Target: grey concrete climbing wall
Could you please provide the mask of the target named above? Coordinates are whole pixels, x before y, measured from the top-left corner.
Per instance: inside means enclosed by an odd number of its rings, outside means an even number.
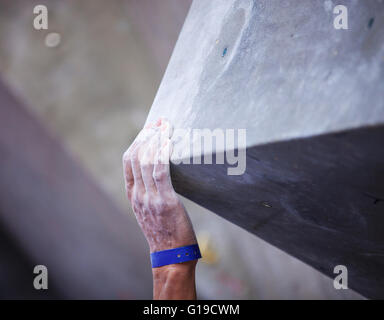
[[[173,165],[173,180],[178,192],[267,241],[330,276],[334,276],[333,269],[336,265],[345,265],[348,269],[350,287],[368,297],[384,298],[384,147],[384,3],[378,0],[341,1],[348,9],[349,30],[335,30],[333,8],[337,5],[331,1],[283,1],[279,0],[259,1],[242,0],[228,1],[215,1],[194,0],[153,105],[147,122],[165,115],[177,128],[245,128],[247,132],[247,171],[241,176],[227,176],[226,165]],[[180,154],[188,145],[176,142],[174,154]]]

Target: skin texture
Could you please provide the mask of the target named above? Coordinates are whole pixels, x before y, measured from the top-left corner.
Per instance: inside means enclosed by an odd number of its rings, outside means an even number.
[[[150,253],[168,249],[180,247],[197,243],[194,231],[188,215],[172,186],[169,161],[172,150],[171,138],[172,128],[168,121],[160,118],[156,123],[147,125],[139,134],[123,156],[124,173],[127,196],[130,201],[137,220],[149,244]],[[183,263],[170,265],[157,268],[153,268],[154,299],[196,299],[195,280],[195,269],[197,260]]]

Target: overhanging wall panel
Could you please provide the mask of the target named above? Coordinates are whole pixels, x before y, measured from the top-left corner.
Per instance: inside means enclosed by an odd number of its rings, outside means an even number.
[[[226,167],[221,165],[185,165],[173,166],[173,182],[180,193],[297,257],[330,276],[334,276],[332,267],[344,263],[349,269],[350,287],[369,297],[384,297],[384,237],[382,232],[384,225],[384,156],[383,152],[384,96],[384,4],[379,1],[344,1],[349,13],[349,30],[336,30],[333,25],[333,6],[331,1],[252,1],[248,0],[226,1],[194,0],[147,121],[152,121],[161,115],[169,118],[176,128],[247,128],[247,169],[243,176],[227,176]],[[175,144],[175,154],[179,154],[186,145],[180,142]]]

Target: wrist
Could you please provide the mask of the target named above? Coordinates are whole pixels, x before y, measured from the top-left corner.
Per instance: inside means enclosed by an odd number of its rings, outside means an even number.
[[[169,265],[152,269],[153,274],[154,294],[154,299],[184,299],[182,300],[196,299],[195,278],[195,268],[198,260],[193,260],[187,262]]]
[[[187,277],[194,276],[196,267],[198,260],[192,260],[186,262],[168,265],[160,267],[154,268],[152,268],[153,277],[154,281],[162,281],[166,279],[172,278]]]

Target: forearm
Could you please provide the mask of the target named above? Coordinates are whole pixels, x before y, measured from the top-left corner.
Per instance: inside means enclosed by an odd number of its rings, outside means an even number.
[[[153,296],[155,300],[191,300],[196,299],[195,276],[195,271],[197,260],[187,262],[169,265],[157,268],[153,268]]]

